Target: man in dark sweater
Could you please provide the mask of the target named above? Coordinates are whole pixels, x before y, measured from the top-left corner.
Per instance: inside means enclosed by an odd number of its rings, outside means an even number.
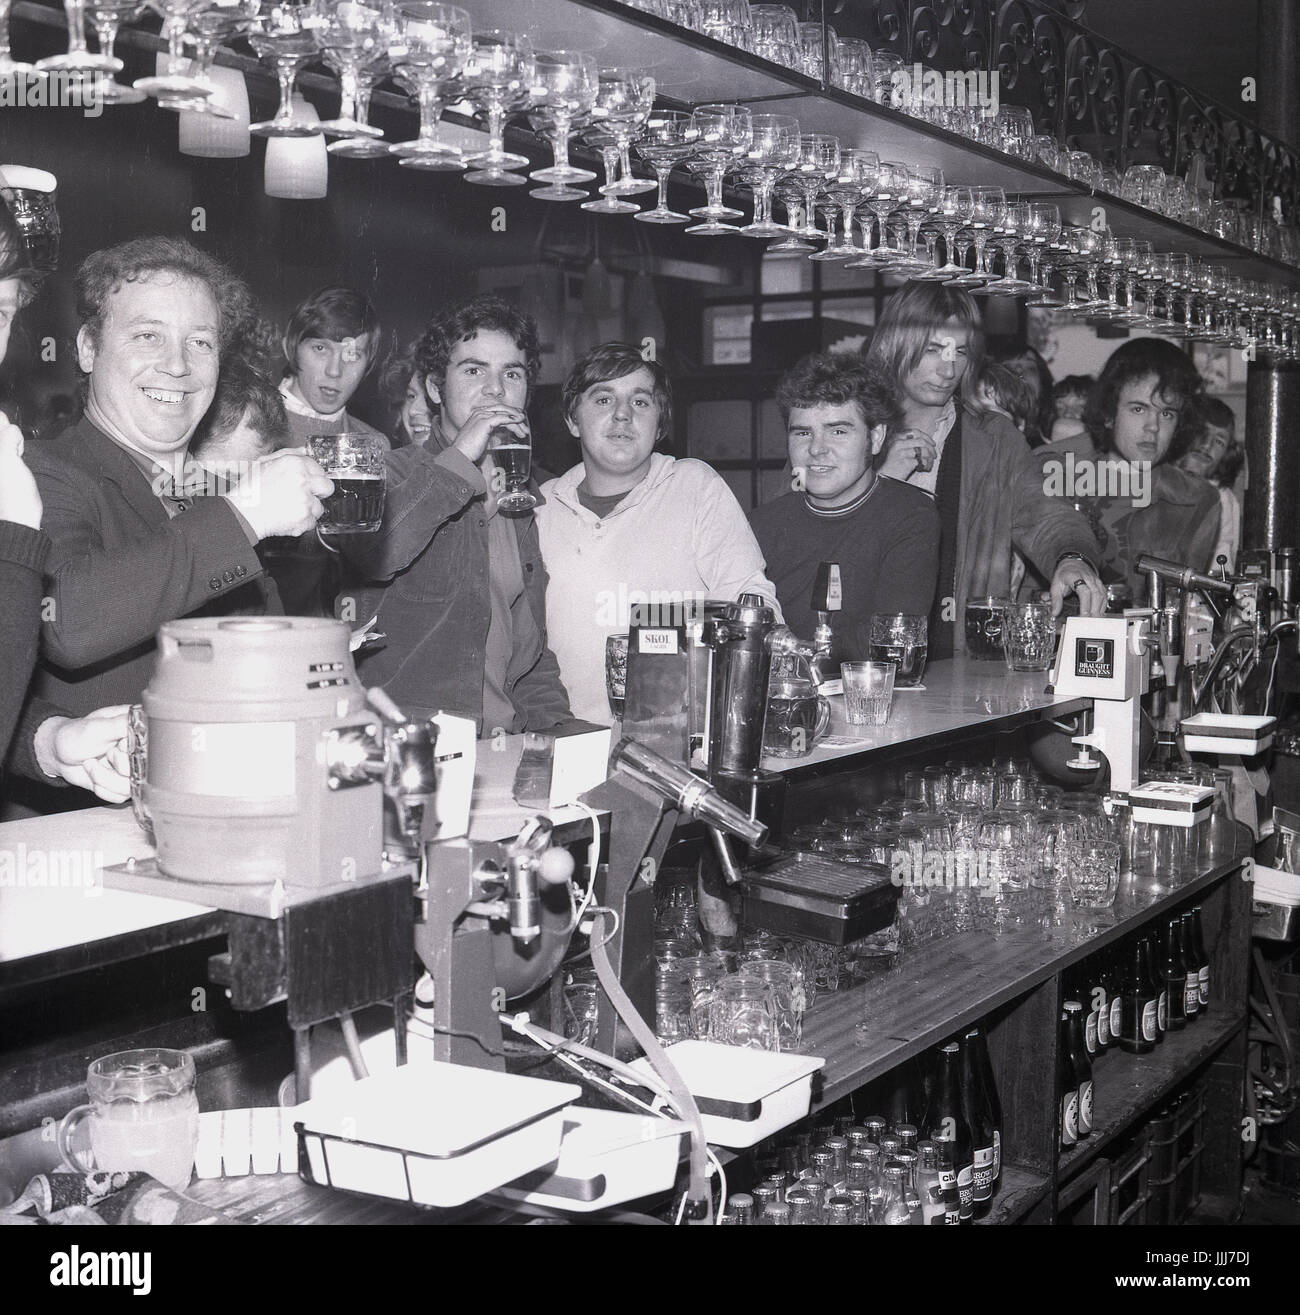
[[[867,657],[871,615],[876,612],[928,615],[935,590],[938,567],[939,521],[933,503],[925,495],[898,482],[877,477],[873,464],[889,429],[901,416],[900,399],[887,377],[855,356],[828,354],[807,357],[785,375],[776,397],[787,429],[794,490],[752,512],[751,523],[788,624],[802,637],[811,637],[817,621],[810,599],[820,562],[839,563],[844,601],[835,629],[848,661]]]

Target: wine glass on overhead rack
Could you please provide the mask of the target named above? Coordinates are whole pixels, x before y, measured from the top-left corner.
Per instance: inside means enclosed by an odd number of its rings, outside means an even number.
[[[385,10],[376,5],[360,3],[355,0],[322,0],[322,23],[315,30],[315,37],[325,62],[340,78],[340,108],[337,117],[320,122],[321,130],[328,136],[346,138],[382,138],[381,130],[358,120],[356,110],[358,82],[362,68],[385,56],[391,43],[392,25]]]
[[[923,166],[908,166],[904,194],[903,213],[907,226],[907,252],[903,259],[895,262],[893,270],[910,278],[926,272],[932,268],[932,260],[918,256],[918,244],[922,226],[935,212],[944,187],[944,172],[937,167]]]
[[[953,260],[956,234],[970,224],[974,209],[974,200],[970,187],[942,186],[936,198],[930,225],[944,242],[945,264],[939,265],[932,259],[931,268],[917,273],[913,277],[927,281],[943,281],[963,275],[968,271]]]
[[[488,119],[489,149],[466,158],[466,164],[476,171],[466,177],[467,182],[489,186],[523,186],[527,181],[512,171],[529,165],[527,156],[505,151],[504,126],[510,114],[523,111],[531,105],[535,74],[535,59],[531,43],[527,37],[500,28],[475,33],[463,75],[464,87],[469,99]]]
[[[118,72],[123,68],[122,61],[115,57],[114,50],[121,24],[138,16],[144,8],[142,0],[87,0],[86,9],[94,28],[100,53],[112,59]],[[138,91],[130,84],[108,79],[99,79],[95,87],[99,99],[106,104],[136,104],[146,99],[144,92]]]
[[[621,200],[612,190],[617,181],[620,167],[620,149],[618,141],[607,123],[591,122],[583,132],[583,139],[586,144],[600,153],[606,181],[599,189],[601,196],[597,199],[584,201],[580,208],[586,211],[603,214],[630,214],[638,212],[638,207],[633,203]]]
[[[816,261],[849,260],[864,255],[863,250],[855,245],[853,238],[853,226],[856,214],[866,195],[871,191],[880,167],[878,156],[874,152],[852,147],[841,147],[839,153],[839,166],[834,176],[828,180],[825,191],[840,221],[840,235],[838,239],[832,239],[824,250],[815,253],[809,258]]]
[[[693,123],[691,114],[683,111],[654,110],[647,121],[644,133],[637,145],[638,154],[655,170],[658,182],[658,198],[655,208],[637,212],[636,219],[641,222],[671,224],[689,222],[688,217],[672,210],[668,205],[668,182],[673,169],[691,156],[698,140],[698,129]]]
[[[691,209],[690,215],[703,221],[684,230],[691,235],[725,235],[737,232],[737,227],[724,221],[743,217],[743,213],[722,203],[722,190],[725,174],[744,158],[752,139],[752,118],[750,110],[742,105],[708,104],[695,108],[692,116],[697,135],[696,152],[686,161],[688,170],[704,177],[706,189],[706,206]]]
[[[65,53],[38,60],[33,67],[39,72],[64,71],[80,73],[106,72],[115,74],[123,68],[122,62],[102,50],[96,55],[88,51],[86,36],[86,0],[63,0],[68,32],[68,48]],[[7,29],[8,5],[5,9],[5,24]]]
[[[211,96],[193,97],[159,96],[159,103],[162,108],[198,113],[225,119],[234,118],[233,114],[219,103],[211,76],[211,71],[218,47],[247,32],[256,20],[260,0],[224,0],[220,3],[198,11],[189,18],[189,35],[194,45],[194,58],[189,73],[212,88]]]
[[[851,262],[851,267],[870,267],[891,266],[905,255],[903,251],[889,245],[889,218],[906,200],[908,178],[906,165],[892,161],[880,161],[869,179],[865,179],[867,186],[864,196],[865,207],[875,218],[879,227],[879,241],[874,248],[869,246],[869,236],[864,229],[864,252],[861,262]]]
[[[416,138],[395,144],[390,149],[404,167],[432,171],[460,171],[466,164],[458,147],[437,141],[437,126],[445,104],[449,86],[461,86],[455,80],[463,73],[471,56],[472,41],[470,13],[459,7],[426,0],[409,0],[395,10],[393,27],[389,30],[388,56],[396,81],[416,99],[419,110],[419,128]]]
[[[815,225],[817,199],[823,194],[828,183],[838,172],[840,160],[840,143],[838,137],[822,133],[807,133],[800,136],[800,159],[791,181],[802,190],[805,223],[802,228],[796,230],[795,236],[809,241],[821,240],[826,237]]]
[[[1002,188],[988,187],[971,188],[973,206],[970,226],[975,254],[975,270],[949,280],[948,286],[975,289],[981,287],[992,279],[987,262],[987,245],[996,228],[1001,225],[1006,203],[1005,193]]]
[[[139,91],[162,100],[191,102],[211,97],[216,89],[211,82],[197,77],[189,71],[189,62],[184,49],[192,19],[211,4],[213,0],[148,0],[148,5],[163,17],[162,33],[167,42],[167,51],[163,59],[164,72],[136,80],[133,85]],[[194,108],[188,102],[184,108]]]
[[[1061,239],[1062,221],[1059,207],[1052,204],[1035,202],[1029,204],[1029,217],[1024,236],[1029,258],[1031,290],[1037,299],[1047,290],[1040,278],[1040,269],[1045,255]],[[1045,304],[1039,301],[1035,304]]]
[[[371,97],[374,87],[393,71],[387,53],[378,55],[361,63],[356,71],[355,99],[351,107],[340,105],[340,119],[351,114],[359,127],[371,128],[368,118]],[[328,144],[327,149],[331,154],[357,159],[386,158],[392,154],[392,148],[377,130],[374,135],[340,137]]]
[[[1003,276],[992,280],[976,291],[984,294],[1016,296],[1032,289],[1031,285],[1018,277],[1021,244],[1030,223],[1030,204],[1022,201],[1009,201],[1004,207],[1000,225],[995,228],[992,241],[1003,255]]]
[[[610,132],[619,147],[619,175],[616,180],[601,187],[602,194],[618,197],[636,195],[658,190],[654,181],[634,177],[631,170],[630,147],[643,131],[653,109],[656,86],[654,78],[637,70],[624,68],[600,69],[596,98],[590,111],[595,125]]]
[[[568,51],[539,52],[536,56],[534,84],[536,103],[529,119],[551,142],[553,165],[531,172],[529,178],[548,185],[530,192],[533,197],[564,202],[586,200],[587,193],[571,185],[595,180],[596,173],[571,165],[568,157],[569,141],[575,130],[575,124],[589,113],[596,99],[598,80],[597,63],[592,55]]]
[[[801,235],[806,229],[806,215],[804,199],[803,180],[797,172],[793,171],[780,176],[773,190],[773,200],[782,205],[786,214],[785,237],[767,247],[766,254],[781,254],[786,255],[809,254],[818,249]]]
[[[784,237],[790,232],[787,228],[774,222],[771,216],[772,193],[778,179],[797,167],[800,157],[800,125],[796,117],[780,114],[757,114],[752,116],[752,137],[741,171],[741,177],[753,187],[755,200],[754,220],[738,230],[744,235],[761,238]]]
[[[315,2],[300,4],[277,4],[264,0],[258,17],[247,39],[260,59],[274,66],[279,86],[279,103],[273,118],[251,125],[250,131],[256,135],[270,137],[307,137],[320,135],[321,131],[318,121],[308,122],[294,114],[293,91],[298,72],[308,62],[318,56],[315,32],[323,17]]]

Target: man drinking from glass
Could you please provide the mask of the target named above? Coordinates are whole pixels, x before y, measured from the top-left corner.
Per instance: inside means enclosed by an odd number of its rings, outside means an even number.
[[[498,297],[482,296],[433,316],[419,342],[415,360],[435,414],[426,444],[401,448],[387,455],[388,490],[382,526],[376,535],[350,535],[339,548],[369,584],[340,597],[344,618],[355,624],[372,619],[385,645],[362,659],[360,673],[367,686],[380,685],[410,717],[426,717],[440,710],[475,719],[482,735],[545,730],[571,719],[569,704],[546,634],[546,578],[533,515],[499,515],[496,493],[503,485],[489,450],[495,432],[530,442],[526,402],[541,365],[535,323]]]

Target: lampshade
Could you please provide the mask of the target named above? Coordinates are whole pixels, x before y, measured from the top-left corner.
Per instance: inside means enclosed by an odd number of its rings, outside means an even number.
[[[327,194],[329,157],[325,137],[319,134],[303,138],[270,138],[267,145],[264,173],[264,188],[268,196],[294,200],[323,199]],[[297,121],[319,123],[319,117],[314,107],[299,95],[293,98],[293,118]]]
[[[224,118],[191,110],[183,110],[179,116],[179,148],[182,153],[192,156],[208,158],[239,158],[250,154],[250,105],[244,76],[239,70],[213,67],[208,75],[217,89],[210,102],[235,117]]]

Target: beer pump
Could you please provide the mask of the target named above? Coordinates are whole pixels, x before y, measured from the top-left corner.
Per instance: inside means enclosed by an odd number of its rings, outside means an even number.
[[[1126,796],[1138,784],[1141,700],[1150,688],[1151,611],[1138,609],[1127,612],[1123,617],[1067,617],[1051,682],[1057,697],[1091,697],[1093,706],[1082,713],[1080,732],[1071,738],[1081,751],[1066,766],[1079,771],[1095,771],[1100,765],[1090,751],[1099,749],[1109,765],[1112,792]]]

